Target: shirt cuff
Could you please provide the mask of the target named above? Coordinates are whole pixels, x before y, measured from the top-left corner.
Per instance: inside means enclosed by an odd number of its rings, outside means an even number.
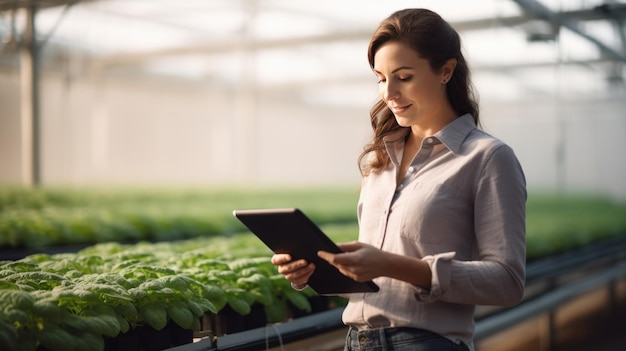
[[[452,261],[457,252],[448,252],[439,254],[426,256],[422,259],[428,263],[432,273],[431,284],[431,289],[417,288],[416,299],[423,302],[432,302],[438,300],[443,295],[444,295],[450,285],[451,277]]]

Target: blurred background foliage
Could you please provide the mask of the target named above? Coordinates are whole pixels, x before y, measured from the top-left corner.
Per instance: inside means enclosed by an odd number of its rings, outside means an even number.
[[[323,228],[336,241],[356,240],[358,230],[356,219],[356,204],[358,200],[358,189],[342,187],[277,189],[273,188],[248,188],[212,189],[208,188],[108,189],[47,188],[31,189],[16,187],[0,187],[0,245],[3,249],[18,248],[44,249],[48,246],[85,245],[115,241],[125,243],[144,241],[160,241],[231,236],[237,234],[246,234],[248,230],[231,215],[234,209],[282,207],[296,207],[301,209]],[[569,250],[626,233],[626,204],[609,198],[595,195],[565,195],[542,193],[530,193],[527,204],[527,234],[528,258],[532,259]]]

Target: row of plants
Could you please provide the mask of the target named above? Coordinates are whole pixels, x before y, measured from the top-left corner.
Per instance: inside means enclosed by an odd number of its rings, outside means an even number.
[[[528,261],[562,253],[626,234],[626,202],[619,202],[603,196],[579,195],[530,194],[527,203],[526,230],[527,238],[527,257]]]
[[[230,236],[199,238],[174,242],[126,244],[112,243],[97,244],[79,252],[52,255],[35,254],[16,261],[0,261],[0,343],[2,350],[13,351],[47,350],[56,351],[118,349],[109,345],[119,337],[130,334],[139,328],[150,328],[155,331],[160,331],[173,324],[184,330],[214,334],[236,331],[233,326],[218,325],[219,321],[234,313],[240,316],[249,316],[254,309],[261,314],[259,327],[269,322],[284,321],[298,314],[311,312],[311,301],[317,294],[311,289],[295,291],[269,261],[271,252],[251,234],[240,234]],[[345,240],[346,230],[336,230],[335,240]],[[343,300],[336,298],[328,303],[341,304]],[[179,343],[190,343],[191,339]]]
[[[0,187],[0,248],[43,248],[51,246],[84,245],[113,241],[124,242],[174,240],[242,231],[244,227],[230,215],[234,209],[276,207],[300,207],[319,223],[353,222],[359,189],[344,188],[306,189],[206,189],[202,188],[184,189],[81,189]]]
[[[138,190],[112,189],[33,189],[0,187],[0,249],[30,248],[36,250],[54,246],[78,244],[89,245],[101,242],[125,242],[174,240],[239,232],[246,230],[231,214],[233,209],[280,207],[299,207],[319,224],[356,223],[355,213],[359,190],[350,188],[302,189],[142,189]],[[626,205],[601,196],[535,194],[531,193],[527,205],[528,258],[532,259],[573,249],[626,231]]]
[[[30,255],[17,261],[0,261],[0,343],[2,350],[17,351],[48,350],[142,350],[149,351],[189,343],[193,334],[215,336],[261,326],[311,312],[313,299],[320,298],[313,290],[295,291],[268,261],[272,253],[250,232],[232,235],[197,238],[171,242],[124,244],[111,242],[93,245],[76,253]],[[334,241],[353,240],[357,228],[355,224],[322,226]],[[145,346],[156,337],[162,338],[173,326],[184,332],[184,338],[165,340],[153,348]],[[134,347],[123,348],[119,341],[134,335]],[[345,303],[339,297],[331,301],[323,300],[327,308]],[[528,248],[530,255],[540,255],[532,249]],[[232,325],[235,321],[242,323],[241,327]],[[530,235],[529,241],[541,240]]]

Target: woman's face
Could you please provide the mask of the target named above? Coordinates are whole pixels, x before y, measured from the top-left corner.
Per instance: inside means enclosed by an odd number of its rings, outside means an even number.
[[[394,114],[399,125],[403,127],[418,125],[422,128],[427,128],[429,124],[436,123],[438,117],[447,112],[449,107],[445,90],[444,79],[448,79],[452,72],[445,67],[439,73],[433,72],[427,60],[420,57],[413,49],[402,43],[393,41],[383,44],[376,52],[374,58],[374,71],[379,79],[379,86],[380,96]]]

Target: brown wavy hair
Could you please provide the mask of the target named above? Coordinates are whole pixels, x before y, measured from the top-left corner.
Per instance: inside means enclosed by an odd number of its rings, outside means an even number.
[[[403,43],[418,53],[420,57],[427,60],[433,72],[439,72],[442,67],[449,59],[454,58],[457,62],[455,70],[450,80],[446,85],[446,95],[458,117],[470,112],[478,126],[479,122],[479,109],[477,99],[470,77],[470,72],[466,61],[461,51],[461,41],[457,32],[443,19],[438,14],[426,9],[404,9],[396,12],[383,20],[371,38],[368,49],[368,60],[371,68],[374,69],[374,57],[379,48],[384,44],[391,41]],[[401,128],[391,111],[383,100],[379,99],[370,110],[371,125],[374,133],[371,143],[367,144],[358,159],[359,168],[363,176],[386,168],[389,164],[390,160],[384,146],[383,138]],[[372,151],[375,157],[366,158]]]

